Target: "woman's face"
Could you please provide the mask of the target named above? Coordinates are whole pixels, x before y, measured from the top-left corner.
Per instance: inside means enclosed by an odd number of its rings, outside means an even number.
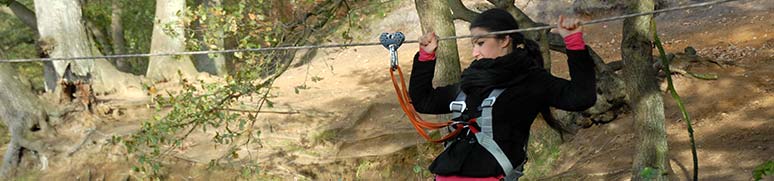
[[[493,59],[508,54],[510,49],[510,37],[506,36],[503,38],[497,38],[496,35],[487,35],[485,36],[476,37],[472,39],[473,49],[472,56],[477,60],[487,58]],[[471,34],[476,35],[482,35],[490,32],[482,28],[476,27],[471,29]]]

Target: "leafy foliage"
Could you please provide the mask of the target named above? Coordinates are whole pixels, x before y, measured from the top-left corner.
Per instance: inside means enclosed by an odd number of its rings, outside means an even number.
[[[757,166],[756,167],[753,171],[753,178],[757,181],[761,180],[763,177],[764,176],[770,176],[774,175],[774,161],[770,160]]]
[[[649,180],[658,176],[660,173],[661,172],[660,169],[648,167],[645,167],[640,173],[640,177],[644,180]]]
[[[124,30],[125,48],[126,53],[140,53],[149,52],[154,19],[155,19],[155,1],[125,1],[103,0],[92,0],[83,5],[84,18],[93,23],[103,31],[109,33],[112,17],[112,3],[117,2],[119,7],[122,9],[121,17]],[[135,58],[128,58],[131,69],[129,73],[138,74],[144,74],[148,65],[148,57],[139,57]],[[113,54],[111,50],[104,49],[104,47],[113,47],[109,44],[100,44],[103,43],[113,43],[112,36],[104,37],[111,42],[96,42],[103,54]]]

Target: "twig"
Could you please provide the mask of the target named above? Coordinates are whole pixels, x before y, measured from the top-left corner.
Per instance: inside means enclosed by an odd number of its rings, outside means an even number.
[[[282,114],[298,114],[301,112],[297,111],[270,111],[252,110],[241,109],[229,108],[223,108],[219,110],[230,111],[240,112],[255,113],[263,113]]]
[[[678,73],[684,76],[689,76],[700,79],[705,80],[717,80],[718,78],[719,77],[715,74],[707,74],[695,73],[687,71],[683,69],[678,68],[674,68],[670,67],[669,70],[673,73]]]
[[[179,159],[190,162],[195,163],[202,163],[202,162],[188,158],[173,154],[172,155],[172,156],[178,159]]]
[[[689,134],[690,144],[692,153],[693,163],[693,179],[694,181],[698,180],[698,170],[699,168],[698,163],[698,159],[694,136],[694,131],[691,122],[691,118],[684,105],[679,95],[675,89],[671,76],[670,68],[667,60],[665,51],[658,35],[655,20],[651,19],[651,30],[653,33],[654,42],[659,52],[661,59],[663,65],[664,63],[664,69],[667,74],[667,78],[668,88],[670,91],[672,96],[675,100],[682,114],[687,126],[687,130]]]
[[[67,153],[68,158],[70,156],[71,156],[81,148],[83,144],[84,144],[89,140],[90,136],[94,133],[96,129],[92,128],[88,128],[90,129],[87,129],[87,132],[85,136],[82,140],[80,144],[76,145],[72,150]]]
[[[630,170],[630,168],[620,168],[620,169],[604,172],[602,172],[586,174],[588,176],[593,176],[597,177],[604,176],[613,175],[625,172],[628,170]]]

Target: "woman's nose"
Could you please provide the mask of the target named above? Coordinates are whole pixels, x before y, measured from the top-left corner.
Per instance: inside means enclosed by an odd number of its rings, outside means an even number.
[[[479,49],[476,47],[474,47],[472,51],[472,55],[474,59],[475,58],[477,60],[481,58],[481,54]]]

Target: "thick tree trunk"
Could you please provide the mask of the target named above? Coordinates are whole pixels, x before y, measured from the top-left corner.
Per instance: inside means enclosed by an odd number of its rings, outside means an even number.
[[[75,57],[98,56],[102,55],[87,35],[83,22],[81,7],[78,0],[35,0],[38,23],[38,27],[40,34],[40,46],[42,53],[52,58]],[[58,78],[66,78],[65,82],[76,81],[72,78],[83,80],[93,85],[92,90],[96,93],[118,92],[130,89],[140,90],[139,80],[136,77],[120,72],[111,64],[104,59],[97,59],[93,60],[56,61],[52,63]]]
[[[181,17],[185,15],[186,0],[158,0],[156,3],[156,9],[150,53],[164,53],[181,52],[185,51],[184,23]],[[155,56],[150,58],[146,76],[151,79],[156,80],[174,80],[179,78],[178,71],[182,74],[182,78],[195,78],[197,71],[189,56]]]
[[[221,6],[221,0],[197,0],[196,3],[202,6],[207,14],[201,15],[202,16],[210,16],[204,22],[200,19],[193,23],[194,28],[196,29],[195,36],[198,40],[200,44],[200,50],[205,51],[210,49],[210,45],[213,45],[218,48],[224,48],[224,34],[221,28],[211,29],[205,27],[213,26],[214,23],[217,23],[217,20],[209,9],[212,7],[216,7]],[[197,70],[210,73],[210,74],[220,76],[227,74],[225,55],[221,54],[203,54],[201,55],[194,55],[195,63]],[[209,40],[214,39],[214,42]]]
[[[45,120],[45,113],[38,99],[32,94],[31,90],[20,81],[17,73],[8,63],[0,63],[0,92],[0,100],[4,105],[0,107],[0,120],[4,121],[11,135],[11,139],[8,146],[2,162],[2,168],[0,168],[0,178],[7,178],[13,174],[20,160],[20,153],[26,129],[35,123],[40,122]]]
[[[126,52],[123,23],[122,20],[123,8],[120,0],[113,0],[111,6],[112,10],[111,17],[111,34],[113,49],[114,54],[125,54]],[[115,64],[118,69],[124,72],[128,72],[132,69],[127,59],[116,59]]]
[[[437,36],[444,37],[456,35],[451,12],[449,7],[447,1],[429,0],[417,0],[415,1],[423,33],[435,32]],[[441,63],[436,64],[435,77],[433,83],[436,86],[443,86],[455,83],[459,81],[461,73],[458,50],[456,41],[439,41],[437,50],[436,51],[436,57]]]
[[[636,140],[636,151],[633,160],[632,180],[669,180],[669,176],[673,173],[669,164],[668,147],[664,122],[665,118],[664,113],[663,99],[656,79],[657,71],[653,68],[652,49],[650,26],[652,16],[641,16],[625,19],[623,27],[622,56],[624,64],[623,73],[630,105],[633,111]],[[642,0],[640,1],[633,1],[629,4],[628,13],[654,11],[654,0]],[[652,169],[652,174],[645,173],[647,169]]]

